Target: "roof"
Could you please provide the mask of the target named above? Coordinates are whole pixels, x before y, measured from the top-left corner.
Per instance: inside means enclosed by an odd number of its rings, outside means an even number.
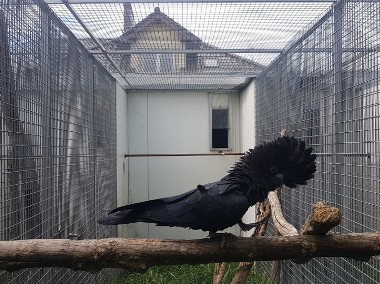
[[[124,55],[119,55],[118,61],[120,69],[132,84],[137,89],[158,89],[162,87],[169,88],[184,88],[191,80],[199,82],[191,83],[198,88],[203,85],[204,89],[221,89],[216,86],[225,81],[225,89],[242,89],[250,80],[241,75],[241,70],[246,68],[249,77],[262,71],[265,66],[235,54],[221,53],[202,53],[203,50],[207,51],[218,49],[210,44],[202,42],[202,40],[161,11],[157,6],[154,10],[155,11],[130,28],[116,39],[108,39],[102,38],[97,40],[106,48],[112,50],[131,50],[131,43],[140,38],[140,40],[144,32],[149,32],[149,39],[153,42],[160,42],[160,48],[169,51],[173,49],[173,35],[186,45],[186,50],[198,50],[200,53],[196,53],[192,59],[198,61],[197,68],[181,70],[180,74],[171,74],[167,72],[164,74],[158,74],[155,70],[155,56],[148,54],[152,61],[150,72],[145,72],[137,71],[126,64],[126,60],[121,59]],[[99,50],[99,46],[90,39],[83,39],[82,42],[92,51]],[[157,29],[161,24],[165,26],[165,30],[171,34],[166,39],[161,30]],[[210,77],[222,73],[235,77],[229,78],[222,76],[216,80]],[[106,62],[105,65],[108,70],[115,70],[111,63]],[[213,66],[209,66],[204,62],[216,61],[217,65]],[[151,43],[146,49],[153,48],[158,48]],[[181,76],[189,76],[190,78],[184,80]],[[140,75],[140,80],[135,77]],[[163,42],[164,48],[161,47]]]
[[[124,33],[118,38],[118,41],[125,42],[133,40],[137,38],[141,33],[145,31],[151,27],[159,24],[163,24],[167,26],[169,30],[179,36],[180,40],[183,42],[189,42],[200,43],[201,39],[199,38],[162,12],[159,7],[155,7],[154,12],[149,15],[141,21]]]
[[[159,24],[164,24],[170,31],[175,33],[178,37],[180,41],[192,43],[193,44],[188,46],[193,48],[201,50],[207,50],[218,49],[218,48],[207,43],[202,42],[202,40],[162,12],[159,7],[155,7],[154,12],[149,15],[144,19],[124,33],[117,39],[112,42],[117,43],[128,43],[134,40],[139,37],[142,33]],[[265,66],[250,60],[237,55],[231,54],[226,54],[224,53],[217,56],[208,54],[202,54],[203,57],[213,58],[217,57],[222,59],[225,64],[224,66],[228,65],[228,61],[242,61],[238,63],[251,65],[252,68],[257,68],[261,71]],[[166,40],[161,36],[159,39],[162,40]]]
[[[59,0],[46,0],[61,20],[82,42],[89,50],[109,71],[125,89],[216,89],[243,89],[249,81],[258,75],[282,53],[293,45],[306,29],[311,27],[330,10],[333,2],[319,1],[293,1],[289,0],[275,1],[225,1],[221,3],[202,1],[159,1],[155,4],[148,1],[127,1],[111,2],[103,0],[71,0],[63,2]],[[157,54],[183,54],[188,58],[211,59],[211,64],[197,68],[153,74],[141,73],[124,67],[126,58],[133,54],[146,54],[157,58]],[[175,39],[184,42],[185,46],[177,45],[174,50],[169,38],[166,45],[145,39],[131,49],[130,43],[140,34],[153,27],[155,23],[163,23],[168,29],[171,35],[176,35]],[[137,24],[124,33],[124,2],[129,3]],[[157,38],[162,39],[166,34],[157,30]],[[214,59],[222,63],[212,65]]]

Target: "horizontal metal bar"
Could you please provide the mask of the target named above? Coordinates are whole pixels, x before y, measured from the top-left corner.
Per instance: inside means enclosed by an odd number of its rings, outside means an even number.
[[[156,88],[148,86],[140,87],[136,87],[133,89],[125,87],[125,85],[121,86],[125,88],[125,91],[135,91],[139,92],[144,91],[160,91],[167,90],[171,91],[176,90],[176,91],[181,90],[189,91],[206,92],[211,92],[215,91],[215,88],[209,87],[211,88],[202,87],[204,88],[190,88],[191,84],[186,84],[188,85],[184,85],[176,86],[170,89],[166,88],[160,88],[158,85],[157,88]],[[237,91],[239,92],[243,89],[239,88],[234,89],[228,88],[217,88],[218,92],[226,92]],[[229,84],[232,85],[234,84]]]
[[[222,54],[239,53],[280,53],[284,50],[280,49],[212,49],[206,50],[202,49],[192,50],[179,50],[177,49],[173,50],[151,49],[147,49],[143,50],[105,50],[105,53],[112,55],[113,54],[219,54],[224,53]],[[103,51],[99,50],[95,51],[93,50],[89,52],[92,54],[103,54]]]
[[[185,157],[204,156],[240,156],[246,154],[244,153],[222,152],[219,152],[217,153],[190,153],[192,154],[186,153],[166,154],[126,154],[124,155],[125,159],[127,157]]]
[[[238,77],[251,78],[255,78],[259,75],[255,73],[245,74],[246,73],[237,74],[230,74],[217,73],[213,74],[156,74],[148,74],[144,75],[140,74],[136,75],[130,75],[126,74],[125,76],[129,79],[133,78],[138,79],[146,79],[163,78],[190,79],[192,78],[197,79],[202,78],[200,79],[225,78],[234,78]]]
[[[292,3],[296,2],[307,3],[334,3],[338,0],[114,0],[110,1],[104,0],[68,0],[67,3],[70,4],[101,4],[124,3],[248,3],[252,2],[253,3]],[[44,0],[48,4],[63,4],[61,0]]]
[[[246,153],[238,152],[220,152],[216,153],[182,153],[162,154],[124,154],[125,157],[161,157],[192,156],[219,156],[228,155],[226,156],[233,155],[243,155]],[[335,155],[352,156],[360,156],[370,158],[371,154],[372,153],[313,153],[319,156],[331,156]]]
[[[371,157],[371,153],[313,153],[316,154],[318,156],[331,156],[335,155],[350,156],[361,157],[365,157],[369,158]]]
[[[105,54],[111,55],[130,54],[220,54],[243,53],[279,53],[283,52],[283,49],[227,49],[193,50],[177,50],[179,49],[171,50],[154,49],[150,50],[145,49],[143,50],[110,50],[104,49],[104,53],[102,50],[89,50],[90,53],[94,55]],[[293,53],[300,52],[304,53],[313,52],[332,52],[332,48],[300,48],[292,51]],[[380,46],[375,48],[343,48],[342,52],[380,52]],[[15,52],[11,55],[30,55],[36,53],[28,52]],[[60,54],[68,54],[63,52]]]
[[[333,49],[331,48],[298,48],[300,49],[295,49],[291,52],[293,53],[297,52],[304,53],[310,53],[314,52],[318,53],[323,52],[333,52]],[[378,48],[342,48],[341,52],[361,52],[359,53],[368,52],[378,52],[380,49]]]

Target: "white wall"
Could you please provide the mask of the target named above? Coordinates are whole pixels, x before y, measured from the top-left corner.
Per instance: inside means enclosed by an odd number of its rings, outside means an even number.
[[[127,128],[127,95],[125,91],[117,84],[116,91],[116,102],[117,124],[117,194],[118,206],[124,205],[128,203],[128,166],[127,159],[124,158],[125,153],[128,153]],[[120,237],[126,235],[125,226],[118,226],[118,234]]]
[[[205,91],[136,91],[128,93],[128,153],[133,154],[167,154],[190,153],[212,153],[210,149],[209,100],[209,93]],[[140,157],[128,158],[129,166],[129,202],[132,203],[179,194],[195,188],[198,184],[202,184],[218,180],[225,175],[228,169],[238,160],[240,156],[197,156],[195,157]],[[138,237],[179,238],[185,239],[208,236],[204,232],[178,228],[159,227],[146,224],[132,224],[127,226],[129,237]],[[232,122],[231,129],[231,144],[233,152],[240,152],[240,111],[239,96],[236,92],[231,99]]]
[[[241,150],[246,151],[254,147],[256,143],[255,136],[256,127],[255,108],[255,94],[256,90],[254,81],[252,81],[250,85],[240,93],[240,116],[241,138]]]
[[[250,85],[246,89],[241,92],[240,97],[240,116],[241,138],[241,149],[243,153],[252,147],[253,149],[256,143],[255,134],[256,129],[255,110],[255,94],[256,90],[255,85],[255,81],[252,81]],[[255,222],[256,218],[255,206],[252,206],[247,212],[243,218],[243,221],[247,223]],[[250,230],[252,231],[246,233],[247,236],[251,236],[254,229]]]

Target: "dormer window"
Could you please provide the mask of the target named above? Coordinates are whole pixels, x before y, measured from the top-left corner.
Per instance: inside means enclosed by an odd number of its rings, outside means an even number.
[[[173,70],[173,62],[174,64],[173,55],[171,54],[142,54],[141,57],[141,71],[145,73],[162,73],[166,74],[167,73],[171,73]]]
[[[156,62],[157,68],[157,72],[164,73],[168,73],[172,72],[173,66],[173,62],[174,62],[172,54],[157,54]]]
[[[207,67],[219,67],[219,64],[218,59],[214,58],[208,58],[204,59],[204,66]]]

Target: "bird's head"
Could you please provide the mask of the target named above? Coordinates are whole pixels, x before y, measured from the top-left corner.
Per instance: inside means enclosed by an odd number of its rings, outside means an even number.
[[[309,179],[313,178],[316,170],[316,165],[315,163],[316,155],[312,153],[312,148],[305,148],[305,142],[299,139],[286,137],[280,137],[273,141],[257,146],[253,149],[249,150],[246,155],[242,157],[241,161],[237,163],[236,168],[244,172],[250,173],[255,181],[257,183],[268,190],[272,190],[284,184],[288,187],[294,188],[298,185],[304,185]]]

